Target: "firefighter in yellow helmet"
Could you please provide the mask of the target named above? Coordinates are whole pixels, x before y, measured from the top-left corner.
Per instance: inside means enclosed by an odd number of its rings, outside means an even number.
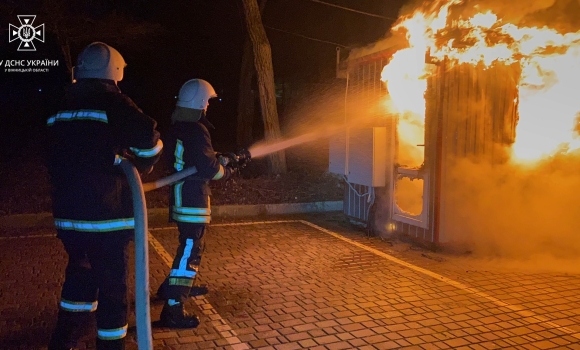
[[[120,350],[125,348],[125,337],[127,333],[127,247],[134,234],[134,218],[131,192],[124,174],[118,165],[122,157],[129,158],[141,173],[149,172],[160,156],[163,146],[154,120],[142,112],[131,99],[121,92],[116,83],[123,78],[125,61],[119,52],[105,43],[95,42],[86,47],[78,57],[74,73],[75,83],[71,86],[62,109],[47,121],[50,137],[50,158],[48,164],[52,189],[52,201],[54,221],[58,237],[62,242],[68,255],[68,264],[65,271],[65,279],[62,289],[57,324],[50,341],[49,350],[56,350],[74,348],[83,329],[92,323],[91,318],[96,316],[97,330],[96,347],[100,350]]]
[[[217,96],[214,89],[206,80],[194,79],[188,81],[181,87],[175,109],[172,115],[169,144],[173,153],[174,170],[179,171],[193,166],[197,167],[197,173],[171,186],[170,220],[177,223],[179,234],[179,246],[169,274],[157,292],[158,296],[166,300],[160,318],[161,325],[172,328],[193,328],[198,326],[199,320],[197,316],[186,313],[182,304],[190,295],[202,295],[207,293],[207,286],[194,285],[202,255],[204,234],[210,221],[210,180],[227,180],[235,170],[217,157],[212,145],[209,130],[214,128],[205,116],[210,99]]]

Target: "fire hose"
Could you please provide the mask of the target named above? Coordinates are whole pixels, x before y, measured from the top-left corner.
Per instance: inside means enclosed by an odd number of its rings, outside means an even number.
[[[190,167],[183,170],[153,182],[143,184],[143,191],[147,192],[172,184],[198,172],[195,167]],[[251,154],[246,150],[242,150],[237,153],[229,152],[231,153],[216,153],[216,157],[220,160],[221,165],[225,166],[229,165],[235,168],[243,168],[251,159]]]
[[[131,189],[134,210],[135,232],[135,273],[136,277],[135,290],[135,305],[137,340],[138,348],[144,350],[153,350],[150,311],[149,286],[149,266],[148,243],[148,223],[146,201],[144,193],[179,181],[189,176],[194,175],[197,171],[196,167],[191,167],[178,172],[174,174],[153,182],[143,184],[136,168],[129,160],[123,159],[119,164],[126,176]],[[226,153],[216,154],[220,160],[221,165],[227,165],[238,168],[242,168],[250,161],[251,157],[250,153],[245,150],[236,153]]]

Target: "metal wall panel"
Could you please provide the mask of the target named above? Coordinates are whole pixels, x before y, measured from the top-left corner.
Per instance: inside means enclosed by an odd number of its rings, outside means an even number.
[[[379,167],[383,167],[383,172],[384,179],[374,185],[381,184],[385,187],[371,188],[367,184],[372,184],[372,181],[362,181],[355,175],[354,180],[367,183],[364,185],[355,183],[345,187],[344,212],[347,216],[359,221],[367,222],[370,209],[373,204],[373,199],[377,197],[388,197],[390,180],[389,175],[393,166],[391,161],[394,150],[392,140],[392,129],[395,124],[393,120],[394,116],[387,114],[381,103],[387,94],[386,86],[381,80],[381,73],[383,68],[387,63],[391,53],[386,52],[369,59],[365,58],[349,64],[347,89],[345,101],[346,105],[346,116],[348,123],[359,119],[366,127],[385,127],[384,132],[386,140],[374,146],[384,148],[380,151],[377,147],[374,151],[382,153],[381,164],[375,167],[376,171],[380,171]],[[390,211],[388,203],[376,203],[380,204],[377,209],[386,212]],[[370,203],[368,200],[372,190],[373,194]]]
[[[448,243],[448,238],[444,232],[452,230],[457,210],[466,198],[454,198],[450,190],[456,186],[448,173],[458,159],[470,159],[477,163],[501,164],[507,161],[506,146],[515,142],[515,133],[518,117],[518,83],[521,72],[518,64],[508,65],[497,63],[490,67],[476,66],[468,64],[454,65],[444,60],[437,66],[437,74],[430,79],[429,108],[432,117],[440,129],[436,132],[431,133],[432,142],[438,145],[438,153],[433,154],[436,165],[434,175],[439,180],[434,195],[436,210],[436,242],[441,243]]]
[[[506,66],[499,63],[491,67],[476,66],[465,64],[452,66],[447,62],[438,62],[435,75],[428,79],[428,86],[426,94],[425,147],[425,170],[429,175],[430,185],[428,189],[429,203],[428,214],[429,225],[424,228],[408,223],[392,221],[392,217],[385,219],[391,230],[434,243],[444,243],[445,237],[440,235],[453,216],[453,206],[458,204],[447,196],[445,188],[454,185],[449,183],[445,176],[445,168],[458,158],[468,158],[495,163],[506,162],[507,156],[503,151],[504,145],[513,143],[518,116],[517,111],[518,92],[517,88],[520,72],[516,65]],[[376,126],[387,126],[387,135],[392,135],[387,142],[387,157],[396,157],[398,143],[396,139],[396,117],[383,114],[376,106],[387,94],[385,84],[380,80],[382,68],[388,63],[388,55],[381,54],[367,57],[350,64],[346,103],[346,114],[349,119],[361,113],[376,118]],[[350,216],[365,218],[365,204],[353,194],[353,190],[347,187],[345,194],[345,213]],[[387,188],[377,190],[377,198],[383,198],[377,210],[392,214],[392,203],[384,203],[386,198],[392,198]],[[387,161],[387,181],[392,185],[394,169],[392,161]]]
[[[346,131],[335,134],[329,137],[329,172],[335,174],[343,176],[347,175],[347,142],[346,144],[347,136]]]
[[[372,197],[371,188],[367,186],[357,184],[347,183],[345,190],[345,194],[343,212],[349,217],[358,221],[366,223],[368,220],[370,208],[372,204],[368,199]]]
[[[384,187],[386,183],[386,146],[387,144],[385,127],[372,127],[374,128],[350,129],[348,135],[348,150],[347,173],[346,178],[348,182],[373,187]]]

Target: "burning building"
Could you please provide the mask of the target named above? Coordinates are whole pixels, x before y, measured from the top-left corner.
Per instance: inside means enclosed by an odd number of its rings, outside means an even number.
[[[367,222],[381,233],[402,233],[436,244],[465,243],[492,248],[505,246],[534,249],[538,246],[557,246],[580,253],[580,235],[575,234],[580,218],[575,191],[580,190],[578,117],[580,112],[580,34],[578,22],[580,5],[576,0],[532,1],[524,11],[498,1],[438,0],[416,7],[400,18],[393,28],[389,38],[371,48],[363,48],[351,53],[346,63],[345,121],[348,126],[346,133],[331,140],[330,171],[344,176],[349,185],[345,197],[345,213],[352,218]]]

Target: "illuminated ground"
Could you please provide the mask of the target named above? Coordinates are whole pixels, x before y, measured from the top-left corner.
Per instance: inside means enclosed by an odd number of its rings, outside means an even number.
[[[210,294],[190,302],[189,308],[201,315],[202,324],[195,330],[175,330],[155,328],[153,336],[156,349],[300,349],[495,349],[580,349],[580,275],[557,272],[540,272],[499,268],[481,261],[425,251],[405,243],[365,237],[364,232],[346,224],[340,215],[319,214],[276,218],[291,221],[245,223],[215,222],[209,235],[200,278],[210,286]],[[63,249],[51,230],[17,232],[26,238],[14,237],[15,232],[4,232],[0,265],[0,349],[42,349],[54,324],[58,297],[65,260]],[[176,229],[157,227],[152,229],[150,256],[151,289],[155,290],[168,271],[167,263],[176,248]],[[155,321],[161,312],[162,302],[152,298],[152,317]],[[135,334],[133,318],[129,337],[133,341]],[[135,344],[129,344],[129,349],[136,349]]]

